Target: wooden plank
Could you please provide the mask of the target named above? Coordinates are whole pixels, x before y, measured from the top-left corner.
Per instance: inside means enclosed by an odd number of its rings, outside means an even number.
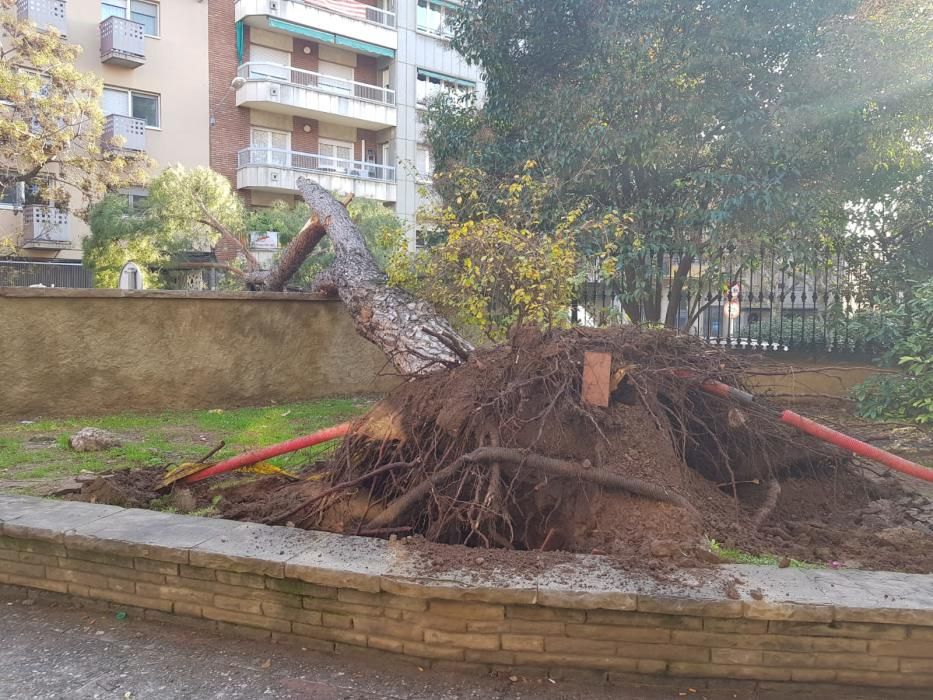
[[[585,352],[583,374],[582,397],[585,402],[591,405],[603,407],[608,407],[609,403],[610,385],[611,355],[607,353],[597,352]]]

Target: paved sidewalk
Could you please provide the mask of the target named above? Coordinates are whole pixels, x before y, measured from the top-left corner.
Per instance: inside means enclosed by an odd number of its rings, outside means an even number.
[[[118,620],[113,612],[33,601],[17,591],[4,589],[0,591],[0,698],[7,700],[48,699],[77,700],[207,700],[270,699],[277,700],[433,700],[542,698],[548,700],[655,700],[671,698],[777,700],[781,698],[825,697],[825,693],[720,689],[696,689],[675,685],[612,687],[578,685],[561,681],[496,678],[430,670],[367,656],[331,656],[284,645],[226,637],[185,627],[132,620]],[[895,697],[872,690],[863,694],[833,694],[834,699]]]

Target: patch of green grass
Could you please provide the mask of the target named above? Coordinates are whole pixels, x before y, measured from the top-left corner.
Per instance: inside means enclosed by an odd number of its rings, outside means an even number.
[[[40,420],[29,424],[16,423],[0,424],[0,482],[6,482],[6,488],[17,488],[10,482],[61,478],[84,471],[96,472],[126,468],[152,467],[198,460],[222,440],[227,444],[210,459],[216,461],[252,449],[294,438],[347,420],[364,412],[373,404],[373,398],[353,398],[339,398],[255,408],[167,412],[156,414],[118,414],[106,416]],[[95,453],[76,453],[68,447],[69,435],[86,426],[98,427],[116,434],[123,442],[122,446]],[[324,445],[274,459],[276,465],[287,470],[295,469],[326,454],[334,446]]]
[[[714,540],[709,540],[710,550],[724,561],[731,563],[770,566],[778,566],[782,558],[769,554],[754,554],[737,549],[724,547]],[[810,569],[817,568],[826,568],[822,565],[789,558],[789,567],[794,568]]]

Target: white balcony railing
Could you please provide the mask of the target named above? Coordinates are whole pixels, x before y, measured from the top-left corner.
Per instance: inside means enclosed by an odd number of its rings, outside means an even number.
[[[332,95],[342,96],[389,106],[395,106],[395,93],[392,89],[381,88],[377,86],[277,64],[262,62],[247,62],[238,67],[238,75],[248,80],[273,81]]]
[[[67,248],[70,243],[69,218],[67,210],[45,205],[28,205],[23,208],[23,239],[24,247],[31,248]]]
[[[100,39],[100,54],[102,62],[134,68],[143,65],[146,59],[145,50],[145,26],[137,22],[116,16],[110,16],[99,23]]]
[[[303,9],[308,5],[334,14],[391,28],[396,27],[396,17],[395,13],[352,0],[264,0],[265,4],[269,5],[273,15],[280,8],[286,14],[295,9]]]
[[[279,0],[286,3],[297,2],[313,5],[343,16],[358,19],[387,27],[396,27],[396,15],[392,12],[352,0],[303,0]]]
[[[115,114],[110,114],[105,117],[102,146],[105,150],[122,151],[146,151],[146,123],[144,119]]]
[[[255,166],[265,166],[283,168],[299,171],[329,173],[359,179],[395,182],[396,176],[395,167],[360,161],[339,158],[318,154],[310,154],[280,149],[246,148],[238,152],[238,167]]]
[[[17,18],[21,20],[31,21],[41,30],[51,27],[57,28],[62,35],[67,36],[66,0],[17,0],[16,4]]]

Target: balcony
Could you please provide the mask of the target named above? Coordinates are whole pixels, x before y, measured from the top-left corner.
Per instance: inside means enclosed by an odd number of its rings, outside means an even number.
[[[251,62],[240,66],[237,74],[247,80],[236,92],[236,105],[267,111],[299,116],[374,130],[398,125],[394,91],[375,86],[275,64]]]
[[[146,120],[115,114],[105,116],[104,129],[102,139],[102,149],[106,151],[127,151],[140,152],[146,150]]]
[[[45,205],[28,205],[23,208],[23,247],[34,249],[65,249],[70,247],[69,218],[67,210]]]
[[[274,149],[248,148],[240,151],[238,155],[237,188],[282,193],[294,193],[298,191],[297,182],[298,177],[308,177],[329,190],[341,193],[352,193],[356,196],[387,202],[396,202],[396,175],[394,167],[359,161],[346,160],[318,154],[310,154]]]
[[[35,24],[38,28],[43,29],[51,27],[57,29],[62,35],[67,36],[66,6],[65,0],[17,0],[16,7],[17,18],[22,21],[29,21]]]
[[[115,16],[109,16],[100,23],[100,54],[102,62],[112,65],[135,68],[144,64],[146,60],[145,51],[145,28],[143,24]]]
[[[326,43],[331,43],[359,52],[393,57],[398,45],[395,14],[391,12],[350,0],[237,0],[235,4],[235,19],[260,28],[287,32]],[[373,45],[375,49],[369,49],[354,42]]]

